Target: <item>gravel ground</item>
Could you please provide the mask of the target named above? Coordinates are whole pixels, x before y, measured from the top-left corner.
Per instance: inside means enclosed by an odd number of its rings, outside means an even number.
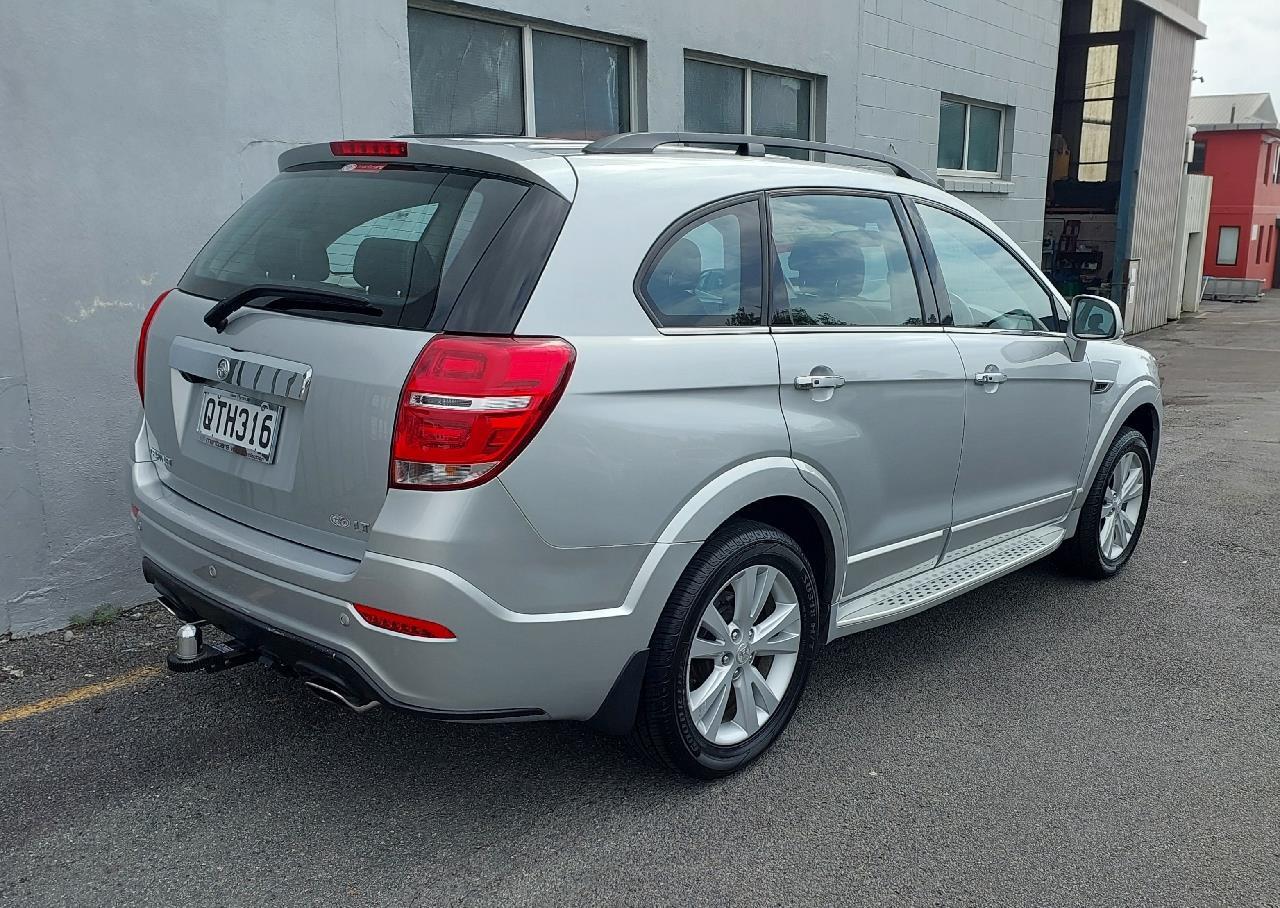
[[[1043,563],[918,617],[837,642],[823,654],[795,721],[770,754],[741,775],[709,786],[651,771],[620,744],[573,725],[449,726],[389,713],[356,716],[322,704],[285,680],[251,667],[217,676],[154,675],[93,699],[0,724],[0,899],[3,905],[620,904],[1171,905],[1280,904],[1280,561],[1273,552],[1280,511],[1280,296],[1261,304],[1225,306],[1136,339],[1162,360],[1169,410],[1150,517],[1138,556],[1121,578],[1095,585],[1067,578]],[[160,663],[173,623],[152,606],[103,627],[0,644],[0,711]]]

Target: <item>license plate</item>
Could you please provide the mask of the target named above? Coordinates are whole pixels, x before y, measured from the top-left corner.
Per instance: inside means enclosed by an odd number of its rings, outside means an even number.
[[[204,389],[196,427],[199,437],[206,443],[254,460],[266,463],[273,463],[283,409],[272,404],[213,389]]]

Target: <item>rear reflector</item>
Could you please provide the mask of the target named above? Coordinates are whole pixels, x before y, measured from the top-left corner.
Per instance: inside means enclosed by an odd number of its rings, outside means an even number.
[[[135,380],[140,399],[145,405],[145,363],[149,331],[153,320],[160,306],[171,290],[166,290],[157,297],[144,317],[140,330],[135,352]]]
[[[557,338],[510,338],[437,335],[425,345],[408,377],[402,393],[393,440],[390,486],[419,489],[454,489],[475,486],[496,475],[519,454],[546,420],[562,393],[573,366],[575,350],[567,341]]]
[[[369,624],[378,628],[410,636],[434,639],[456,639],[456,635],[450,629],[439,623],[387,611],[355,602],[354,607],[360,616]]]
[[[402,141],[380,140],[343,140],[329,143],[332,155],[343,157],[407,157],[407,143]]]

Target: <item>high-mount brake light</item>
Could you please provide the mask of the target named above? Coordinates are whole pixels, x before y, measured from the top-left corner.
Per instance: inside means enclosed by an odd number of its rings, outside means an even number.
[[[444,490],[472,487],[492,478],[516,457],[542,426],[562,394],[574,364],[575,349],[561,338],[478,337],[440,334],[427,342],[410,372],[402,392],[392,444],[390,486],[399,488]]]
[[[408,144],[402,141],[384,140],[342,140],[329,143],[330,150],[333,155],[340,157],[406,157],[408,153]]]

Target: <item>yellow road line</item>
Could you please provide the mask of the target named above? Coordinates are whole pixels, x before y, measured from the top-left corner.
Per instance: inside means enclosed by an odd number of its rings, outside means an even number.
[[[156,666],[146,666],[112,679],[88,685],[33,703],[0,712],[0,725],[30,717],[110,693],[136,684],[161,674],[161,669]]]

